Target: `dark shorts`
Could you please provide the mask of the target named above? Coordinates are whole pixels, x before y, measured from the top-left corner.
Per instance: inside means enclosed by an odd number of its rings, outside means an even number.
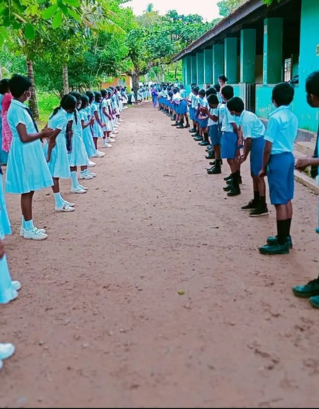
[[[236,152],[238,148],[238,140],[237,135],[233,132],[222,132],[221,143],[221,154],[223,159],[235,159],[236,155]]]
[[[219,127],[216,123],[216,125],[213,125],[209,126],[209,135],[211,142],[212,145],[215,146],[220,145],[221,135],[221,133],[219,129]]]
[[[275,205],[286,204],[293,199],[294,195],[294,157],[292,153],[288,152],[287,153],[283,153],[271,155],[267,168],[267,175],[268,179],[269,189],[271,204]]]
[[[263,152],[265,144],[265,141],[263,137],[259,137],[261,138],[252,138],[251,148],[250,159],[250,165],[251,175],[255,176],[259,176],[258,175],[262,168],[263,158]]]
[[[207,119],[201,120],[199,120],[199,124],[200,128],[206,128],[208,124],[208,117]]]

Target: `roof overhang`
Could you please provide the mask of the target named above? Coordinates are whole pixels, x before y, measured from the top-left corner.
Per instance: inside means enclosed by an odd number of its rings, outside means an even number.
[[[178,61],[202,46],[206,43],[210,41],[216,36],[221,33],[225,30],[236,24],[249,15],[255,11],[262,7],[267,7],[262,0],[249,0],[242,5],[238,8],[231,14],[227,17],[222,20],[210,30],[203,35],[177,54],[172,60],[174,62]]]

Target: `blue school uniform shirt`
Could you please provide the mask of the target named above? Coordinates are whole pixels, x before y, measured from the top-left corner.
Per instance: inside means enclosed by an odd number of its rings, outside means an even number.
[[[28,134],[33,134],[37,133],[35,126],[31,117],[26,108],[27,108],[25,104],[15,99],[12,99],[11,103],[9,108],[7,117],[8,123],[12,132],[12,136],[19,139],[19,135],[17,129],[17,125],[21,123],[26,126],[26,130]],[[39,140],[35,140],[37,141],[30,142],[30,144],[37,142]]]
[[[265,140],[272,143],[271,154],[279,154],[287,152],[293,152],[294,148],[294,141],[297,136],[298,132],[298,120],[296,116],[292,112],[289,106],[281,106],[271,113],[270,116],[265,136]]]
[[[220,104],[218,108],[219,118],[219,120],[221,124],[221,131],[224,132],[234,132],[234,130],[232,124],[235,124],[236,122],[235,118],[231,114],[229,110],[228,109],[226,104]]]
[[[243,138],[245,139],[249,138],[254,139],[262,137],[264,137],[265,133],[265,127],[261,120],[253,113],[249,111],[244,110],[240,116],[239,118],[238,125],[242,127],[241,128],[243,132]]]

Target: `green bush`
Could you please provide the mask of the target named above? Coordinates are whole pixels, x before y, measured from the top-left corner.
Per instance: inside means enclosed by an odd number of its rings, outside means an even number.
[[[47,122],[50,115],[54,109],[55,108],[60,105],[60,100],[57,96],[52,93],[38,91],[37,94],[38,105],[40,117],[40,121],[41,123],[45,123]]]

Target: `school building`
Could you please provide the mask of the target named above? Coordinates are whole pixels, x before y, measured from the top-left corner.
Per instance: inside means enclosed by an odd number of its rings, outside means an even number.
[[[228,83],[234,87],[235,95],[244,99],[247,109],[254,112],[266,121],[270,112],[274,109],[271,99],[272,89],[277,82],[288,81],[293,77],[299,75],[299,84],[295,85],[295,97],[292,108],[299,119],[300,132],[297,139],[310,142],[318,128],[318,110],[310,108],[306,102],[305,81],[308,74],[319,69],[319,0],[281,0],[279,3],[275,0],[273,5],[268,7],[260,0],[249,0],[230,15],[175,56],[174,61],[182,60],[183,66],[183,80],[189,93],[191,82],[203,86],[216,83],[220,74],[225,74],[228,79]]]

